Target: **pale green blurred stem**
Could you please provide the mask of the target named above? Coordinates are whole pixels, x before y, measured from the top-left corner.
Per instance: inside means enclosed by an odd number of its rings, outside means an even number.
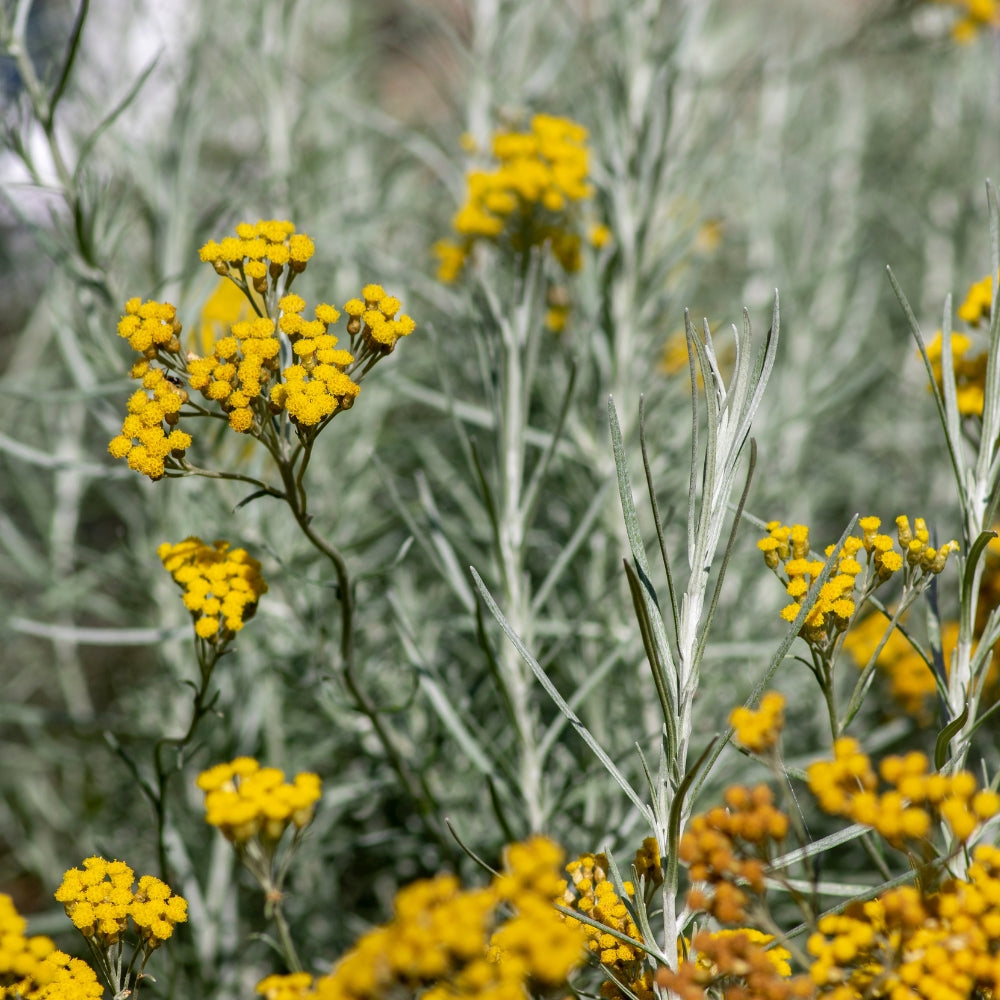
[[[521,323],[529,324],[533,318],[523,305],[513,323],[503,322],[502,344],[503,356],[503,377],[501,405],[501,502],[498,517],[499,567],[503,590],[503,607],[513,629],[529,649],[535,645],[534,619],[531,613],[530,587],[523,562],[526,528],[523,502],[525,458],[525,428],[527,397],[523,364],[527,341],[536,331],[518,328]],[[532,696],[533,682],[530,672],[512,643],[504,642],[501,648],[501,670],[514,714],[513,721],[518,735],[520,788],[531,832],[541,832],[545,823],[541,763],[537,738],[538,722]]]
[[[497,41],[499,4],[498,0],[474,0],[471,8],[472,34],[470,61],[473,71],[466,104],[467,129],[480,145],[487,147],[491,136],[494,104],[493,79],[496,63],[493,50]]]
[[[293,973],[303,971],[303,967],[292,940],[289,927],[283,911],[279,890],[273,894],[268,894],[265,912],[274,922],[277,931],[282,953],[289,971]]]

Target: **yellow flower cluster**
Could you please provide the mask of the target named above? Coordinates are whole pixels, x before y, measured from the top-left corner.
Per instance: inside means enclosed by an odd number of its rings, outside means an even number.
[[[894,628],[884,644],[876,662],[878,668],[888,679],[890,694],[905,713],[921,721],[929,720],[929,706],[937,691],[933,673],[923,658],[904,635]],[[888,621],[879,613],[873,612],[854,624],[845,637],[843,649],[854,661],[859,670],[864,668],[877,648],[888,626]],[[941,639],[944,662],[948,663],[957,639],[958,623],[944,623],[941,628]]]
[[[230,762],[216,765],[200,773],[196,784],[205,794],[206,822],[219,828],[229,840],[239,845],[256,837],[266,847],[273,848],[290,824],[299,832],[312,821],[316,804],[321,796],[321,780],[315,773],[307,772],[298,773],[291,783],[285,781],[284,771],[273,767],[263,767],[252,757],[239,757]]]
[[[892,847],[908,851],[928,838],[937,823],[944,823],[956,841],[965,842],[990,818],[1000,813],[1000,795],[990,790],[979,790],[974,774],[964,770],[948,775],[929,772],[928,758],[920,752],[884,758],[879,769],[882,778],[891,788],[881,794],[877,793],[878,779],[868,758],[854,739],[843,736],[834,743],[834,760],[816,762],[807,769],[809,785],[823,811],[873,827]]]
[[[723,923],[745,924],[747,920],[747,908],[751,901],[750,893],[759,896],[764,892],[764,870],[773,844],[781,843],[789,831],[788,817],[774,807],[772,792],[764,784],[750,789],[735,785],[727,788],[724,797],[725,805],[693,817],[679,844],[679,859],[687,865],[692,883],[706,883],[707,889],[695,888],[688,893],[688,905],[693,910],[704,910]]]
[[[60,951],[48,937],[37,935],[29,937],[25,936],[26,922],[17,911],[10,896],[0,893],[0,1000],[98,1000],[104,992],[92,968],[85,962]]]
[[[988,354],[985,350],[975,354],[971,353],[973,342],[969,335],[952,331],[951,336],[951,347],[955,384],[956,402],[959,413],[964,416],[982,416],[985,396],[985,383]],[[957,311],[957,316],[971,327],[976,328],[989,323],[993,286],[992,276],[988,275],[970,286],[966,298]],[[926,348],[934,379],[940,389],[943,384],[942,355],[942,333],[939,329]],[[1000,11],[993,0],[986,1]]]
[[[953,332],[951,338],[952,361],[955,379],[956,402],[959,413],[964,416],[981,416],[983,411],[985,383],[988,354],[984,351],[973,356],[969,354],[972,344],[971,338],[965,334]],[[942,350],[942,331],[938,331],[926,348],[935,381],[940,388],[943,383]]]
[[[912,529],[907,517],[899,514],[895,521],[899,544],[904,553],[911,574],[938,574],[943,571],[949,556],[960,548],[956,540],[952,540],[943,544],[940,548],[936,549],[929,545],[929,532],[923,518],[915,518]]]
[[[876,662],[877,668],[887,677],[890,694],[906,714],[924,725],[932,720],[937,687],[933,673],[924,658],[901,632],[894,629],[884,644]],[[888,622],[880,613],[872,613],[853,625],[844,639],[844,649],[860,669],[864,668],[877,648],[888,626]],[[998,602],[995,590],[1000,581],[988,563],[982,579],[974,635],[981,631],[989,612]],[[993,704],[1000,693],[1000,644],[995,648],[982,685],[982,699],[984,703]],[[947,674],[959,635],[959,624],[955,621],[945,621],[940,628],[940,639],[943,662]],[[974,654],[978,643],[974,641],[972,648]]]
[[[691,944],[693,953],[683,960],[676,971],[663,967],[656,974],[657,985],[684,1000],[703,1000],[707,997],[719,995],[728,1000],[791,1000],[808,997],[812,992],[812,984],[807,976],[791,978],[790,953],[782,947],[766,948],[774,937],[753,928],[740,927],[713,932],[703,931],[696,934]]]
[[[445,875],[415,883],[398,892],[392,921],[365,934],[328,975],[315,980],[307,974],[266,977],[256,989],[267,1000],[385,1000],[391,997],[419,994],[425,1000],[524,1000],[529,983],[545,993],[565,986],[569,974],[582,963],[584,951],[583,935],[560,918],[551,901],[559,886],[558,867],[563,854],[555,844],[541,837],[509,848],[504,872],[484,889],[462,890],[457,877]]]
[[[268,276],[275,288],[286,266],[292,274],[302,272],[315,251],[314,243],[306,234],[296,233],[294,223],[283,220],[262,220],[255,224],[241,223],[235,227],[236,237],[226,237],[221,242],[209,241],[199,251],[200,260],[211,263],[219,275],[231,277],[241,283],[248,279],[260,294],[266,294]]]
[[[738,936],[745,936],[749,944],[764,948],[775,940],[774,936],[751,927],[741,927],[724,929],[708,933],[708,938],[712,941],[720,941],[732,940]],[[791,976],[790,953],[785,947],[776,946],[767,950],[766,954],[775,972],[782,976],[787,977]],[[711,967],[707,956],[699,952],[698,963],[704,967]]]
[[[760,753],[776,745],[783,727],[785,699],[779,692],[769,691],[761,698],[758,710],[753,710],[741,705],[733,709],[729,717],[729,724],[733,728],[735,741],[753,753]]]
[[[306,301],[287,289],[315,252],[312,241],[288,222],[274,220],[237,226],[237,236],[206,244],[200,252],[252,304],[256,317],[227,322],[228,332],[213,341],[211,321],[202,325],[205,355],[181,351],[181,325],[171,304],[130,299],[118,331],[144,359],[132,367],[132,378],[141,379],[144,388],[132,395],[122,431],[108,446],[113,458],[128,458],[129,466],[156,481],[170,470],[184,471],[192,436],[174,428],[181,417],[213,416],[212,405],[218,406],[234,431],[264,438],[275,418],[286,414],[302,440],[309,443],[334,415],[351,407],[360,391],[360,381],[380,359],[392,352],[398,340],[414,331],[414,320],[401,312],[401,302],[376,284],[365,285],[361,297],[352,299],[345,305],[350,350],[338,348],[338,339],[329,328],[341,318],[341,312],[327,302],[316,305],[313,320],[305,318]],[[209,408],[191,402],[188,389],[201,394]],[[294,362],[282,368],[282,358]]]
[[[230,334],[215,341],[213,353],[206,357],[189,355],[186,361],[188,384],[208,400],[216,401],[227,415],[230,428],[242,434],[254,429],[254,404],[270,381],[279,365],[280,342],[274,334],[274,321],[265,317],[258,317],[251,320],[237,321],[230,326]]]
[[[810,559],[809,528],[803,525],[785,526],[776,520],[767,524],[768,536],[758,542],[758,547],[764,554],[765,562],[785,584],[786,591],[794,601],[782,610],[781,617],[788,622],[794,621],[801,609],[801,603],[812,583],[823,571],[824,559]],[[837,557],[837,563],[830,577],[820,590],[802,627],[802,636],[812,643],[821,643],[846,629],[855,611],[854,595],[856,580],[863,567],[856,557],[863,546],[862,540],[849,535]],[[884,564],[890,572],[895,563],[885,564],[885,555],[894,556],[900,567],[903,562],[897,553],[889,553],[876,549],[879,570]],[[832,545],[826,552],[828,558],[832,553]]]
[[[1000,2],[996,0],[934,0],[938,3],[944,3],[959,9],[961,15],[952,26],[952,36],[956,41],[964,43],[973,39],[978,32],[986,28],[1000,28]]]
[[[957,315],[968,324],[975,326],[989,320],[992,301],[993,287],[993,280],[991,275],[987,275],[979,281],[974,283],[969,287],[966,298],[957,310]],[[991,1],[992,5],[1000,12],[1000,7]]]
[[[641,847],[637,850],[633,864],[638,877],[644,880],[647,887],[655,887],[661,885],[663,880],[663,872],[659,845],[655,837],[648,837],[643,840]]]
[[[93,857],[84,860],[82,869],[68,869],[55,895],[56,900],[62,903],[72,923],[89,940],[101,948],[108,948],[120,943],[130,916],[146,952],[152,951],[171,936],[175,925],[187,920],[187,902],[154,876],[145,875],[140,878],[137,889],[133,891],[134,872],[125,862]]]
[[[904,580],[909,582],[927,574],[938,574],[943,570],[949,555],[958,549],[958,542],[950,541],[936,549],[929,545],[929,532],[923,518],[916,518],[912,529],[907,516],[896,517],[897,535],[901,551],[897,551],[890,536],[879,533],[880,519],[873,516],[863,517],[857,522],[863,537],[851,535],[846,538],[829,579],[821,588],[802,626],[801,634],[811,644],[823,644],[847,629],[856,610],[856,589],[864,597],[899,570],[904,568]],[[757,543],[764,556],[766,565],[780,577],[793,601],[782,610],[781,615],[787,622],[793,622],[801,610],[802,600],[823,569],[824,560],[810,558],[809,528],[803,525],[788,526],[773,520],[767,524],[768,535]],[[858,559],[864,549],[869,575],[858,589],[857,578],[864,569]],[[829,558],[835,549],[833,545],[826,547],[825,556]]]
[[[914,886],[900,886],[871,901],[854,903],[842,914],[823,916],[806,947],[814,960],[809,972],[819,997],[835,1000],[875,1000],[879,998],[946,1000],[996,996],[1000,990],[1000,848],[982,845],[976,848],[965,879],[947,879],[934,894],[924,893]]]
[[[567,908],[575,910],[619,933],[641,944],[643,939],[626,906],[618,894],[613,881],[608,878],[609,863],[605,854],[583,854],[565,867],[570,879],[565,882],[558,901]],[[612,935],[589,925],[581,925],[587,937],[587,946],[603,964],[622,978],[633,980],[631,965],[643,959],[642,951]],[[633,897],[636,889],[630,880],[622,883],[628,897]]]
[[[172,382],[162,370],[152,367],[148,360],[141,360],[132,366],[130,377],[141,380],[142,388],[133,393],[127,404],[127,414],[122,424],[121,433],[111,440],[107,450],[116,459],[126,458],[130,468],[156,481],[165,475],[168,458],[181,459],[193,441],[189,433],[175,428],[180,416],[181,407],[188,399],[187,393]]]
[[[260,563],[241,548],[231,549],[228,542],[218,540],[211,546],[194,535],[181,542],[161,544],[156,551],[165,568],[184,592],[183,603],[191,613],[196,634],[201,639],[214,644],[224,644],[255,615],[258,600],[269,589],[260,572]]]
[[[504,245],[513,253],[523,257],[533,248],[546,244],[567,274],[581,269],[581,225],[576,206],[593,195],[588,179],[587,129],[568,119],[540,114],[533,117],[528,132],[498,132],[493,138],[492,155],[497,165],[490,170],[471,170],[467,176],[468,197],[452,220],[458,240],[441,240],[432,248],[439,261],[438,279],[449,283],[457,279],[477,243],[483,241]],[[563,329],[570,309],[563,289],[549,288],[547,325],[552,331]],[[605,225],[593,225],[587,236],[594,247],[605,245],[611,234]]]

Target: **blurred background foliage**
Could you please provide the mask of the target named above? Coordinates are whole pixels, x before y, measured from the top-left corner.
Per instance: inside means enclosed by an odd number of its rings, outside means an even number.
[[[1000,85],[995,38],[956,45],[940,4],[798,0],[560,0],[177,3],[89,9],[75,62],[46,131],[12,54],[0,61],[4,99],[0,250],[0,885],[43,933],[66,927],[50,895],[63,870],[95,851],[152,872],[156,855],[152,817],[120,755],[147,768],[153,741],[186,726],[194,666],[185,612],[154,551],[162,540],[229,538],[262,560],[271,591],[215,677],[221,697],[173,788],[169,850],[193,919],[177,953],[199,995],[237,996],[270,968],[266,945],[244,935],[265,929],[258,898],[239,878],[227,848],[202,822],[196,770],[240,753],[324,777],[324,801],[293,875],[288,911],[304,957],[330,960],[386,909],[400,882],[467,862],[443,821],[488,859],[533,822],[519,782],[517,732],[499,703],[493,673],[507,654],[500,631],[477,614],[470,563],[502,602],[511,571],[494,546],[479,476],[495,490],[502,468],[497,332],[519,304],[540,324],[541,304],[521,292],[509,262],[490,257],[462,283],[439,284],[430,251],[464,196],[463,133],[486,149],[493,130],[543,112],[568,116],[589,128],[595,215],[613,235],[566,284],[574,312],[563,334],[533,333],[538,360],[525,402],[528,472],[557,424],[563,394],[575,372],[568,417],[516,567],[531,596],[559,571],[521,623],[546,670],[627,774],[640,774],[632,744],[655,735],[657,712],[620,567],[625,548],[607,433],[606,395],[613,393],[635,457],[638,395],[645,394],[651,461],[671,545],[682,545],[690,428],[686,354],[677,352],[685,307],[717,331],[720,355],[743,304],[763,334],[775,286],[781,291],[783,339],[773,380],[755,428],[760,458],[749,513],[809,524],[819,545],[836,540],[853,513],[925,515],[943,540],[957,534],[957,512],[925,376],[883,270],[890,263],[930,335],[938,326],[944,294],[962,295],[988,269],[984,179],[996,173]],[[337,609],[332,580],[276,502],[244,499],[240,485],[195,479],[148,484],[105,454],[127,396],[129,352],[114,328],[131,294],[174,302],[191,337],[218,277],[197,259],[198,246],[256,218],[290,218],[316,241],[317,253],[295,290],[311,299],[341,303],[373,279],[400,297],[419,328],[366,385],[360,403],[321,438],[308,480],[319,529],[345,551],[358,580],[360,672],[421,792],[408,796],[364,718],[351,709],[336,670]],[[781,632],[782,595],[762,566],[752,523],[741,531],[703,674],[700,731],[710,735],[759,679]],[[554,729],[533,815],[573,853],[607,847],[632,851],[646,832],[571,731]],[[45,94],[57,79],[79,9],[69,2],[3,3],[8,26],[28,7],[27,49]],[[791,661],[777,679],[790,700],[786,748],[790,763],[826,747],[811,676]],[[856,723],[871,752],[923,737],[880,690]],[[210,445],[216,466],[260,461],[226,433]],[[531,724],[540,734],[557,716],[542,693],[527,692]],[[734,751],[721,759],[712,788],[751,766]],[[457,740],[453,710],[481,756]]]

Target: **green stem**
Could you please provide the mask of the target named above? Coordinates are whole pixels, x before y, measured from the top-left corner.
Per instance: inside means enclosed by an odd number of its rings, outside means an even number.
[[[303,966],[294,945],[280,899],[280,893],[276,893],[278,898],[269,898],[266,909],[266,915],[273,919],[277,931],[282,953],[289,971],[294,973],[303,971]]]
[[[197,640],[199,667],[201,680],[194,697],[191,716],[187,729],[181,737],[163,738],[155,744],[153,753],[157,784],[153,805],[156,816],[157,830],[157,848],[160,876],[166,883],[171,884],[171,875],[167,858],[165,838],[167,815],[167,793],[170,780],[176,769],[176,756],[174,765],[168,766],[164,759],[164,750],[170,746],[179,754],[189,745],[202,718],[211,710],[212,700],[207,697],[212,674],[219,657],[218,651],[209,647],[203,640]]]
[[[435,805],[434,797],[422,776],[415,776],[405,762],[379,712],[359,683],[354,670],[354,598],[353,587],[344,555],[312,529],[311,516],[306,509],[306,495],[301,482],[301,473],[308,461],[312,449],[305,448],[298,475],[289,463],[283,461],[280,466],[285,489],[283,496],[302,532],[314,547],[330,561],[336,575],[338,598],[341,611],[340,653],[344,682],[358,709],[369,721],[386,755],[388,761],[408,794],[417,807],[420,820],[429,834],[450,853],[451,845],[439,830],[430,822],[429,815]]]

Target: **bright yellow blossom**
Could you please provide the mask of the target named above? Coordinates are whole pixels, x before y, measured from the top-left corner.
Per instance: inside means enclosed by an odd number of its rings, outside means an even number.
[[[254,616],[260,597],[267,592],[267,585],[260,573],[260,563],[241,548],[232,549],[227,541],[218,541],[210,546],[194,535],[181,542],[161,544],[156,551],[164,566],[184,592],[183,602],[191,613],[197,637],[213,644],[223,645]]]
[[[562,853],[556,845],[542,837],[509,847],[504,870],[487,888],[463,890],[456,876],[444,875],[410,884],[396,895],[393,919],[363,935],[326,976],[315,978],[305,973],[266,977],[256,989],[266,1000],[386,1000],[405,995],[419,995],[426,1000],[517,1000],[526,996],[529,985],[546,993],[565,989],[567,977],[584,961],[583,933],[563,920],[551,903]]]
[[[0,893],[0,1000],[97,1000],[103,996],[103,989],[91,967],[85,962],[58,950],[50,938],[39,935],[29,937],[25,935],[26,921],[17,911],[10,896]]]
[[[784,721],[785,697],[778,692],[770,691],[764,694],[756,711],[741,705],[733,709],[729,717],[729,724],[733,728],[735,741],[754,753],[760,753],[774,746],[778,741]]]
[[[219,828],[228,839],[239,845],[256,837],[266,849],[273,849],[290,824],[298,831],[310,824],[321,793],[321,781],[317,775],[307,772],[298,773],[291,782],[286,782],[283,771],[272,767],[262,768],[254,758],[242,757],[225,764],[216,765],[200,774],[196,782],[205,794],[206,822]]]
[[[175,925],[187,920],[187,901],[173,893],[169,886],[153,876],[145,875],[140,878],[137,889],[133,891],[134,871],[123,862],[92,857],[84,860],[82,869],[75,868],[68,870],[55,894],[55,899],[63,904],[67,914],[83,936],[101,948],[107,948],[117,945],[125,932],[128,918],[132,919],[145,951],[152,951],[171,936]]]

